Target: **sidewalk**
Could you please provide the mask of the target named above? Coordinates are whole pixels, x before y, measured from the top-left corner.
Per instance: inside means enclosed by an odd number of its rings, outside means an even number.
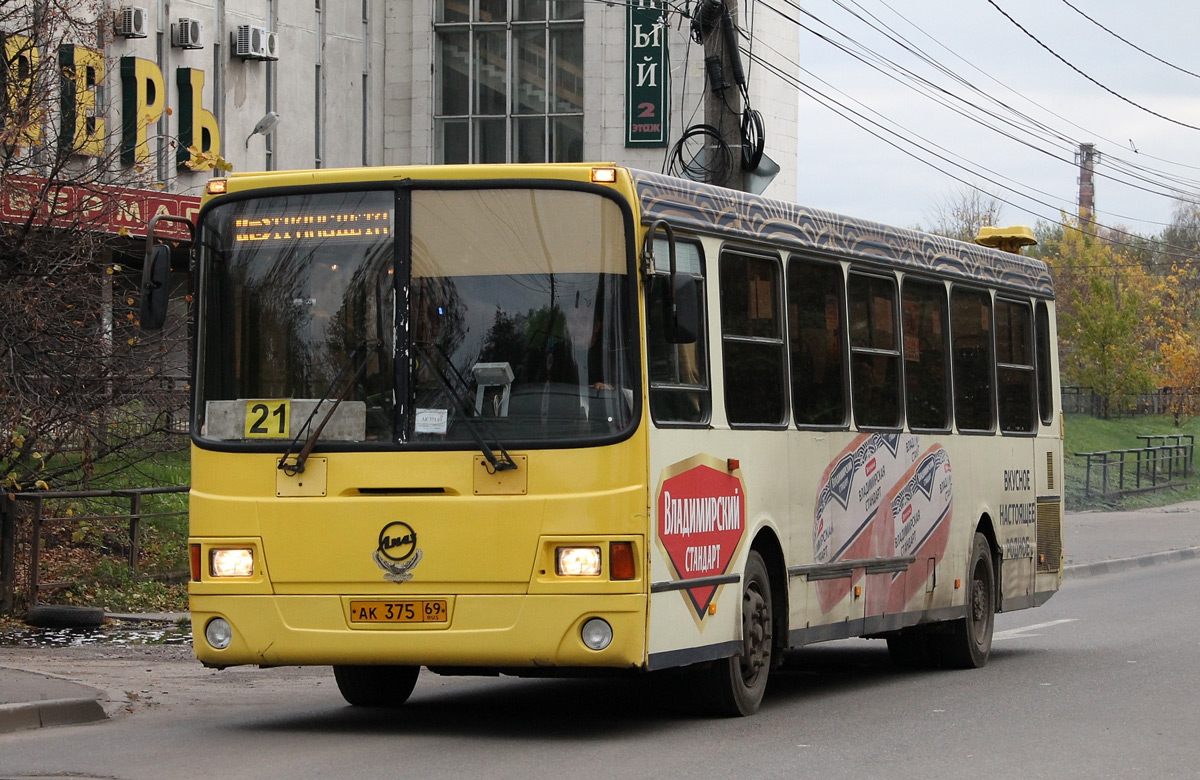
[[[1164,563],[1200,558],[1200,500],[1133,512],[1068,512],[1065,517],[1065,578],[1070,579],[1095,576]],[[103,704],[109,695],[104,691],[48,674],[0,666],[0,734],[20,730],[101,720],[107,717]],[[110,615],[109,618],[170,620],[181,616],[160,616]]]
[[[1064,545],[1065,563],[1064,576],[1068,578],[1092,576],[1116,572],[1126,569],[1200,557],[1200,500],[1150,509],[1124,512],[1067,512],[1064,519],[1065,533]]]

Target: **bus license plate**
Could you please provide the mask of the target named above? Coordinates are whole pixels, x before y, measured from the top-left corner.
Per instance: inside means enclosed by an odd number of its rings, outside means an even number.
[[[447,600],[442,599],[431,600],[369,601],[350,601],[351,623],[442,623],[448,620]]]

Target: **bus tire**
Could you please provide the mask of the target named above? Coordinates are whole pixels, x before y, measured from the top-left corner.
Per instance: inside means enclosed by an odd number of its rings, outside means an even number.
[[[752,549],[749,555],[743,580],[742,615],[742,652],[734,656],[716,661],[708,668],[704,688],[708,696],[707,704],[713,714],[730,717],[747,716],[757,711],[763,698],[772,662],[774,625],[773,602],[769,574],[760,554]]]
[[[963,669],[983,667],[988,661],[994,631],[996,597],[994,565],[990,546],[984,534],[975,533],[968,571],[968,586],[966,606],[966,616],[954,622],[949,633],[930,635],[931,649],[942,667]]]
[[[344,699],[353,706],[374,707],[398,707],[404,704],[414,690],[420,666],[402,666],[380,665],[365,666],[347,665],[334,665],[333,670],[338,688]]]

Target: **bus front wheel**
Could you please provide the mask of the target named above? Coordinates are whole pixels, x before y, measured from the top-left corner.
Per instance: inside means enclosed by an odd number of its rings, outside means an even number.
[[[404,666],[374,665],[370,666],[334,665],[333,670],[338,688],[344,699],[351,705],[369,707],[398,707],[408,699],[414,689],[420,668],[419,666]]]
[[[991,548],[984,534],[975,533],[968,572],[968,591],[966,595],[966,616],[956,621],[948,633],[933,635],[930,649],[943,667],[965,669],[982,667],[987,663],[993,638],[996,598],[996,580]]]
[[[761,703],[772,663],[774,614],[769,574],[761,556],[757,551],[751,551],[748,558],[743,583],[742,614],[742,648],[738,655],[716,661],[707,671],[708,676],[705,686],[711,710],[716,714],[727,716],[747,716],[757,711]]]

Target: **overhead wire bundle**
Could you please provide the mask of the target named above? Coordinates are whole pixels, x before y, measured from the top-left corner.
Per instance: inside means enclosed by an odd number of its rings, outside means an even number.
[[[705,67],[711,91],[718,96],[728,112],[739,120],[741,159],[735,162],[734,153],[725,139],[722,127],[707,123],[693,124],[683,132],[669,154],[669,172],[699,181],[722,183],[729,179],[735,164],[739,164],[744,172],[758,168],[765,146],[765,130],[761,114],[751,107],[748,87],[738,44],[738,32],[731,12],[722,0],[703,0],[696,7],[691,19],[691,39],[697,43],[703,43],[720,27],[725,52],[734,81],[733,86],[727,82],[721,55],[713,54],[706,57]],[[740,91],[742,110],[736,110],[726,98],[726,90],[735,87]]]

